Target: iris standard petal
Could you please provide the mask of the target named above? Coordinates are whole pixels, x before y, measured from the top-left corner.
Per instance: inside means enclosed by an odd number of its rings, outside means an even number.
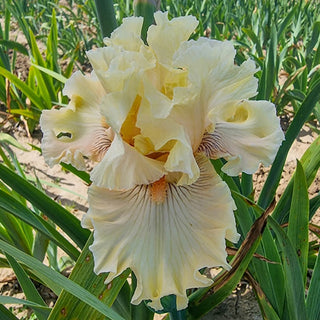
[[[190,184],[199,178],[199,169],[194,157],[191,143],[188,135],[183,125],[180,124],[170,117],[163,119],[153,117],[151,108],[146,98],[141,101],[142,106],[139,111],[136,125],[140,128],[141,134],[149,139],[153,143],[155,151],[169,152],[164,165],[165,169],[170,172],[180,172],[184,174],[182,180],[177,184]]]
[[[199,270],[204,267],[222,266],[229,269],[226,259],[225,242],[226,237],[232,241],[237,241],[238,237],[233,212],[235,207],[228,187],[215,172],[210,162],[203,156],[197,155],[197,161],[201,171],[200,178],[192,185],[178,187],[174,184],[166,182],[164,177],[151,185],[140,185],[126,191],[114,191],[92,185],[89,190],[89,210],[82,221],[83,227],[94,227],[94,243],[90,248],[93,253],[96,273],[110,272],[107,283],[127,268],[131,268],[137,277],[137,287],[131,302],[138,305],[142,300],[152,300],[150,306],[158,310],[162,308],[160,301],[161,297],[172,294],[177,295],[177,309],[184,309],[187,305],[186,289],[196,287],[204,287],[210,284],[211,280],[200,274]]]
[[[100,160],[110,145],[113,138],[113,132],[105,122],[104,118],[101,114],[99,108],[99,104],[105,92],[97,79],[94,75],[88,76],[84,76],[80,72],[76,72],[66,83],[64,93],[68,95],[71,100],[68,106],[60,109],[43,110],[40,120],[40,125],[43,132],[43,137],[41,146],[44,157],[47,163],[51,166],[60,162],[70,163],[80,170],[84,170],[85,166],[84,157],[88,157],[94,160]]]
[[[182,42],[187,41],[192,33],[198,25],[198,22],[195,17],[191,16],[187,16],[174,18],[169,21],[168,16],[168,12],[157,11],[154,15],[156,25],[151,25],[148,30],[147,37],[147,41],[149,45],[154,51],[160,63],[172,65],[172,58],[176,50],[178,49]]]
[[[260,162],[266,165],[270,165],[273,161],[279,147],[284,138],[280,125],[279,119],[277,118],[275,108],[273,104],[267,101],[257,101],[244,100],[240,101],[234,101],[211,111],[209,117],[214,124],[214,131],[205,133],[202,143],[199,148],[199,151],[204,151],[210,158],[217,158],[224,157],[229,161],[223,166],[222,170],[226,173],[232,176],[238,175],[241,171],[252,175],[257,169]]]
[[[187,70],[190,83],[201,90],[201,101],[198,108],[205,108],[207,112],[229,100],[246,99],[250,98],[256,95],[257,91],[258,81],[253,75],[258,71],[253,60],[247,60],[239,66],[235,64],[234,60],[236,52],[230,41],[219,41],[205,38],[201,38],[196,41],[192,40],[183,43],[174,56],[173,65]]]
[[[141,30],[143,22],[143,17],[131,17],[129,18],[124,18],[121,25],[113,31],[110,37],[104,38],[104,43],[108,46],[121,46],[124,50],[133,51],[139,51],[142,45],[144,47],[144,43],[141,38]]]

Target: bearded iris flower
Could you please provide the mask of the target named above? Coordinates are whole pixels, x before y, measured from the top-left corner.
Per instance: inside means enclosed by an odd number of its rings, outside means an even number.
[[[251,173],[256,171],[260,162],[267,166],[272,163],[283,136],[274,106],[271,102],[248,100],[256,95],[257,81],[254,75],[257,70],[253,61],[248,60],[238,67],[234,62],[235,50],[231,43],[201,38],[197,40],[188,40],[198,23],[194,17],[188,16],[168,20],[167,13],[155,12],[155,24],[149,27],[146,46],[140,37],[143,18],[133,17],[124,19],[123,24],[112,33],[111,37],[105,39],[106,47],[87,52],[93,68],[91,75],[76,73],[67,81],[64,93],[70,97],[69,105],[59,110],[44,111],[40,122],[44,134],[42,148],[45,159],[51,165],[64,161],[83,171],[86,157],[97,163],[91,173],[92,184],[88,192],[89,209],[82,221],[83,227],[94,229],[94,242],[90,249],[94,255],[96,273],[109,272],[107,283],[128,268],[132,269],[137,279],[137,287],[131,302],[138,305],[142,300],[151,300],[150,305],[157,310],[162,309],[161,297],[172,294],[177,296],[177,310],[186,308],[188,301],[185,291],[189,288],[209,286],[212,281],[199,273],[201,268],[221,266],[230,269],[226,260],[225,241],[237,242],[239,237],[233,212],[236,208],[227,185],[215,171],[209,159],[225,158],[226,162],[222,169],[227,175],[235,176],[242,172]]]

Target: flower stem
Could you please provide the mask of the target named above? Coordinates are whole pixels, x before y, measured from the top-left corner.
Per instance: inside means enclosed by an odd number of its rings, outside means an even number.
[[[117,28],[117,23],[113,4],[113,0],[95,0],[96,7],[98,18],[100,25],[103,37],[109,37],[114,29]]]
[[[183,310],[177,311],[173,311],[169,312],[169,314],[170,320],[186,320],[187,318],[187,309],[185,309]]]
[[[141,37],[144,42],[147,43],[146,38],[147,40],[147,32],[150,25],[154,24],[154,13],[156,9],[156,2],[152,0],[135,0],[134,3],[134,12],[135,16],[142,16],[144,19],[142,28],[141,33]]]

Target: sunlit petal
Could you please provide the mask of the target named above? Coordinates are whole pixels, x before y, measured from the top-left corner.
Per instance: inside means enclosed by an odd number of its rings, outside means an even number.
[[[141,30],[143,22],[143,17],[131,17],[129,18],[124,18],[121,25],[116,29],[112,33],[110,38],[104,38],[104,43],[108,46],[120,46],[124,49],[130,51],[139,51],[144,44],[141,38]]]
[[[160,63],[165,64],[171,64],[172,58],[174,53],[178,49],[182,42],[187,41],[190,36],[197,26],[198,22],[195,17],[191,16],[179,17],[168,20],[168,13],[159,11],[154,14],[156,24],[149,27],[147,35],[147,41],[154,51]]]
[[[107,92],[119,91],[123,90],[124,82],[134,76],[138,79],[138,76],[147,70],[155,67],[155,59],[151,50],[145,49],[138,52],[134,51],[123,51],[121,47],[111,46],[88,51],[87,55],[102,85]]]
[[[208,112],[213,108],[224,103],[229,100],[245,99],[250,98],[256,95],[258,80],[253,76],[257,71],[255,64],[252,60],[247,60],[239,66],[235,64],[234,60],[236,52],[231,42],[227,41],[219,41],[205,38],[201,38],[196,41],[192,40],[183,43],[179,49],[175,54],[173,61],[174,66],[186,69],[188,72],[190,84],[201,89],[201,108],[206,108]]]
[[[212,158],[225,157],[228,161],[222,169],[226,173],[233,176],[243,172],[250,174],[254,173],[258,168],[260,162],[266,165],[270,165],[273,161],[279,147],[284,138],[280,125],[279,119],[277,118],[274,105],[266,101],[252,101],[245,100],[237,102],[231,102],[220,108],[214,109],[210,115],[212,122],[215,123],[214,130],[205,135],[199,151],[203,151]]]
[[[197,159],[201,172],[200,178],[192,185],[179,187],[162,179],[153,184],[137,186],[127,191],[114,191],[92,185],[89,190],[89,202],[90,208],[82,222],[84,227],[94,227],[94,243],[90,248],[95,256],[95,273],[110,272],[109,276],[106,281],[110,281],[128,267],[132,269],[137,278],[137,288],[131,302],[138,305],[142,300],[152,300],[150,305],[156,309],[162,309],[160,298],[166,295],[173,294],[177,295],[177,309],[184,309],[187,305],[186,289],[196,287],[208,286],[212,281],[200,274],[199,270],[204,267],[222,266],[229,269],[226,259],[225,244],[225,238],[234,241],[238,241],[238,236],[233,215],[234,205],[230,192],[227,186],[215,172],[209,161],[204,157],[198,155]]]
[[[153,117],[151,108],[145,100],[143,100],[142,105],[137,118],[137,125],[141,130],[141,134],[149,139],[153,144],[156,151],[162,150],[168,152],[168,159],[167,157],[164,168],[168,171],[186,173],[183,176],[184,179],[179,182],[180,185],[185,183],[190,184],[199,178],[199,169],[194,158],[192,146],[190,142],[189,137],[183,125],[181,125],[172,118],[159,119]]]
[[[110,145],[113,138],[113,132],[106,123],[99,110],[99,104],[105,92],[99,82],[94,75],[90,76],[83,76],[80,72],[76,72],[67,82],[63,92],[71,99],[69,105],[60,109],[44,110],[40,119],[40,123],[43,133],[42,145],[41,146],[44,157],[47,162],[51,166],[60,162],[70,163],[80,170],[85,169],[84,157],[88,157],[94,160],[99,160],[107,150]]]
[[[162,162],[146,157],[121,139],[118,135],[116,135],[108,151],[100,163],[95,167],[91,173],[91,178],[94,184],[103,187],[111,189],[116,189],[118,190],[131,188],[136,185],[143,184],[149,184],[161,178],[166,173]]]

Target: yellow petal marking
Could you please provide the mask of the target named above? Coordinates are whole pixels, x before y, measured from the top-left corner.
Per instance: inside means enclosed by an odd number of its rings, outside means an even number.
[[[134,145],[134,137],[140,134],[140,129],[136,126],[137,116],[138,111],[142,100],[141,96],[137,95],[129,112],[127,116],[127,117],[123,123],[120,132],[121,137],[122,135],[122,139],[132,146]]]

